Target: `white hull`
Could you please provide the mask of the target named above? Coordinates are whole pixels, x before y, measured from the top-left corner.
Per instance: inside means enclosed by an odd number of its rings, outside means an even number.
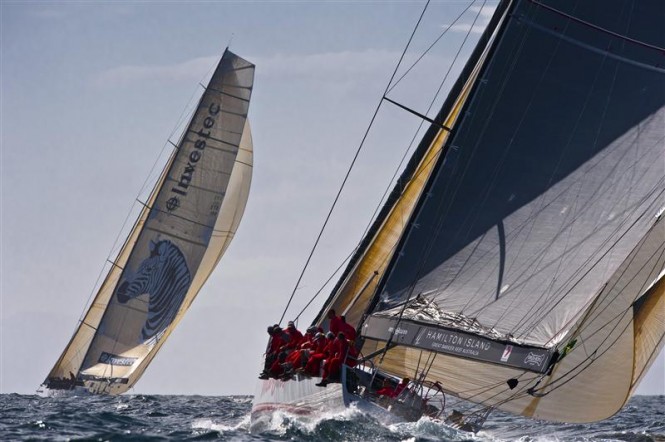
[[[91,394],[87,388],[78,386],[71,389],[50,389],[44,386],[40,386],[36,392],[37,396],[45,398],[73,397],[78,396],[90,396]]]
[[[275,379],[260,380],[257,385],[252,406],[251,417],[253,423],[268,418],[276,411],[283,411],[293,415],[307,416],[324,412],[334,412],[344,410],[345,406],[341,384],[330,384],[326,387],[319,387],[314,384],[321,382],[321,378],[313,378],[297,376],[295,378],[287,381]]]
[[[376,404],[349,392],[342,386],[346,383],[330,383],[325,388],[314,385],[320,382],[322,378],[311,378],[298,375],[292,379],[285,381],[274,379],[260,380],[257,385],[252,405],[250,429],[257,432],[270,425],[271,420],[276,412],[281,412],[296,415],[301,419],[308,420],[318,418],[323,414],[331,414],[340,413],[350,407],[354,407],[364,413],[368,413],[384,424],[391,424],[407,420]]]

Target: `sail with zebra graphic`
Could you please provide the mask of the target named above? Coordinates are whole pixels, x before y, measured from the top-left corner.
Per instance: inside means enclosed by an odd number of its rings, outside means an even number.
[[[232,239],[242,217],[248,196],[252,173],[253,147],[247,115],[254,77],[254,65],[226,50],[207,85],[187,126],[110,270],[67,346],[42,385],[44,392],[80,390],[101,394],[121,394],[135,384],[179,321],[213,270]]]

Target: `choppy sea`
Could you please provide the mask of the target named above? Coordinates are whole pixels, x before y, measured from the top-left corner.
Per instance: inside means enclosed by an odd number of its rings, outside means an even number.
[[[131,395],[116,397],[90,397],[44,398],[29,395],[3,394],[0,398],[0,440],[180,440],[291,441],[514,441],[665,441],[665,396],[635,396],[620,413],[605,421],[591,424],[557,424],[529,420],[496,412],[486,421],[484,429],[475,435],[454,430],[440,423],[424,418],[417,422],[386,426],[354,409],[349,409],[339,414],[321,415],[310,421],[286,414],[274,415],[272,426],[257,434],[249,432],[249,414],[251,407],[251,396],[224,396],[220,397]]]

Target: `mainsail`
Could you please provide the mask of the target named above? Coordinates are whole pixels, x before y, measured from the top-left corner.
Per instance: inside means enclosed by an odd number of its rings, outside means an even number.
[[[186,311],[220,259],[234,235],[244,211],[250,187],[253,157],[252,141],[247,115],[254,77],[254,65],[226,50],[212,76],[184,133],[130,233],[73,337],[44,382],[48,389],[68,389],[78,385],[93,393],[118,394],[125,392],[135,384]]]
[[[655,0],[562,3],[551,0],[501,1],[487,30],[436,120],[449,130],[433,124],[395,191],[316,320],[320,324],[327,308],[334,308],[362,331],[365,355],[384,348],[379,368],[395,375],[439,381],[448,392],[478,404],[536,418],[573,422],[587,422],[607,418],[622,408],[663,345],[665,333],[665,281],[665,224],[662,216],[665,205],[665,57],[665,4]]]

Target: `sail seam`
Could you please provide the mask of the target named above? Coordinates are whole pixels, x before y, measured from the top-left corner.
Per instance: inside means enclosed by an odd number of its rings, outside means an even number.
[[[562,11],[542,3],[536,0],[527,0],[531,3],[569,19],[583,25],[615,37],[650,49],[656,50],[662,53],[665,53],[665,48],[660,47],[622,35],[608,29],[599,26],[566,13]]]
[[[632,59],[624,57],[606,50],[587,44],[558,32],[554,31],[525,18],[522,18],[521,21],[533,28],[545,33],[552,35],[577,46],[588,50],[597,54],[611,58],[632,65],[660,73],[664,73],[665,69]]]
[[[220,192],[212,189],[199,186],[195,184],[189,184],[188,187],[192,189],[199,190],[218,195],[224,196],[227,192]],[[170,182],[174,182],[178,183],[179,181],[180,180],[170,177],[168,177],[166,181]],[[228,172],[218,171],[218,175],[228,176],[232,174]],[[208,170],[202,168],[201,170],[206,170],[208,173]]]
[[[152,231],[156,233],[160,233],[166,235],[170,237],[176,238],[184,242],[197,245],[202,247],[206,247],[208,243],[204,242],[195,241],[189,238],[186,238],[180,235],[178,235],[172,232],[167,232],[167,231],[150,226],[146,226],[146,230]]]
[[[244,102],[249,103],[249,99],[234,95],[212,87],[208,87],[207,86],[206,91],[210,91],[218,93]]]
[[[206,145],[206,148],[211,148],[220,151],[232,153],[236,153],[236,151],[239,147],[239,144],[234,144],[215,137],[209,135],[206,138],[220,143],[235,147],[237,149],[225,149],[221,147],[212,146],[210,145]],[[187,132],[192,133],[198,135],[198,131],[192,129],[188,129]],[[193,143],[194,141],[188,139],[185,141]],[[237,135],[240,133],[232,132],[230,132]]]

